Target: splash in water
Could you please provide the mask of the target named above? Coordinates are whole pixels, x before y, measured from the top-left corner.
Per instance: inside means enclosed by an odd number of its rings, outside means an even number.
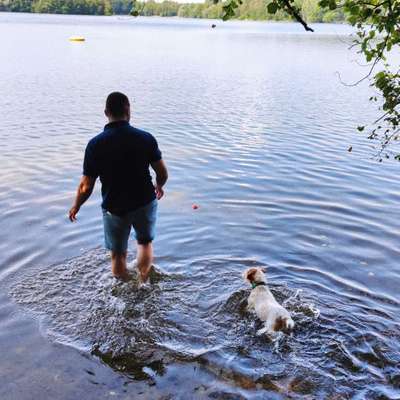
[[[271,290],[279,302],[290,311],[296,324],[294,332],[290,335],[279,333],[271,337],[257,337],[256,332],[261,325],[254,315],[245,312],[246,300],[250,291],[241,279],[241,273],[245,268],[258,265],[255,260],[224,257],[194,260],[168,265],[168,273],[158,269],[152,275],[152,288],[138,290],[134,279],[127,283],[118,282],[110,276],[108,255],[97,249],[79,257],[24,277],[12,290],[12,295],[18,303],[41,316],[41,328],[51,337],[60,342],[77,347],[99,357],[113,368],[135,379],[153,379],[164,374],[167,366],[173,363],[195,363],[223,382],[229,382],[245,391],[250,399],[259,390],[279,396],[340,399],[361,396],[356,398],[400,398],[400,364],[399,324],[392,315],[370,308],[368,297],[364,293],[348,294],[295,289],[301,283],[294,281],[290,282],[292,289],[282,284],[270,284]]]

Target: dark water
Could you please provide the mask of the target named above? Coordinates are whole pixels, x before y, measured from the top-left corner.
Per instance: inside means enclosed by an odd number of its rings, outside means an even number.
[[[356,55],[347,50],[349,28],[333,25],[316,26],[318,34],[304,34],[296,24],[221,23],[212,31],[209,21],[111,18],[0,14],[0,41],[3,57],[0,67],[1,102],[0,249],[4,257],[0,269],[0,399],[50,398],[54,399],[101,398],[170,399],[400,399],[399,234],[400,224],[398,163],[373,161],[371,144],[353,132],[356,125],[374,119],[376,112],[367,101],[371,89],[366,85],[354,89],[339,84],[336,71],[349,83],[365,72],[355,61]],[[82,153],[88,139],[103,128],[103,101],[108,92],[119,89],[133,98],[135,124],[156,134],[172,175],[165,198],[160,204],[154,284],[150,291],[136,291],[134,284],[118,284],[110,278],[108,255],[101,248],[102,230],[98,191],[81,211],[78,224],[70,224],[66,217],[81,171]],[[240,280],[243,269],[256,265],[267,266],[272,293],[291,311],[297,327],[291,336],[256,337],[259,322],[243,308],[250,289]],[[67,41],[70,35],[85,35],[87,42],[78,44]]]

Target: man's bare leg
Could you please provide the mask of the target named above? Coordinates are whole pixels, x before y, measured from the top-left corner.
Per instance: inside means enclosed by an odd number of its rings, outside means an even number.
[[[145,283],[148,279],[152,264],[153,260],[153,250],[152,243],[142,244],[137,243],[137,267],[140,273],[141,278],[141,282]]]
[[[126,261],[127,256],[127,252],[121,253],[117,253],[113,251],[111,252],[112,268],[112,273],[114,277],[121,279],[126,281],[130,279],[130,274],[128,273]]]

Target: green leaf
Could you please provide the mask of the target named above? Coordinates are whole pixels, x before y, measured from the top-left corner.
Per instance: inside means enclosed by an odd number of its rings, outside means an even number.
[[[335,10],[337,7],[336,1],[335,0],[331,0],[330,2],[329,0],[329,9],[331,10]]]
[[[278,8],[278,4],[274,2],[272,2],[267,5],[267,9],[270,14],[275,14],[277,12]]]

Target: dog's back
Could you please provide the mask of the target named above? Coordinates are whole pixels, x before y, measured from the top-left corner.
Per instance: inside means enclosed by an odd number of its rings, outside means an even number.
[[[253,290],[254,298],[253,297],[254,309],[259,319],[265,323],[266,331],[270,332],[285,331],[293,329],[294,323],[288,311],[277,302],[272,294],[266,286],[262,286]]]
[[[248,307],[254,309],[259,319],[264,322],[265,326],[256,333],[259,335],[265,333],[271,333],[279,331],[288,331],[294,329],[294,323],[288,311],[277,302],[268,288],[263,271],[258,268],[251,268],[245,271],[244,276],[245,280],[249,282],[253,285],[253,289],[248,299]]]

